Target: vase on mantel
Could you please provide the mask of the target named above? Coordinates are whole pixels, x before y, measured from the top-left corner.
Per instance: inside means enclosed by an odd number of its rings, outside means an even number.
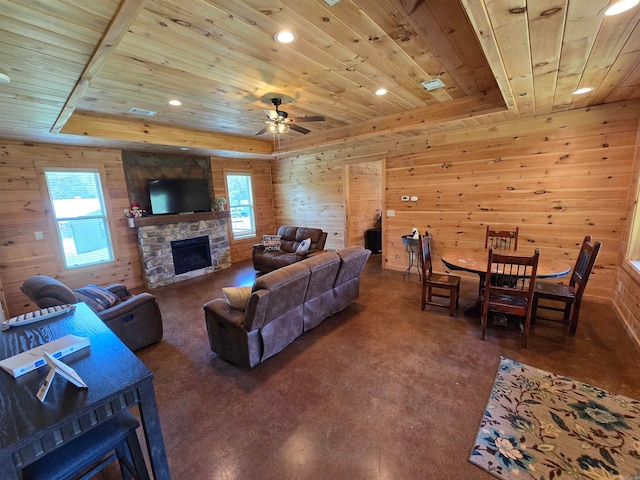
[[[128,217],[127,220],[128,226],[129,228],[133,228],[135,227],[134,218],[132,217]]]

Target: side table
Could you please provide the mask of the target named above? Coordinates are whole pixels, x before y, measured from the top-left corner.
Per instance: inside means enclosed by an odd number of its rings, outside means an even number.
[[[412,268],[416,267],[420,282],[421,280],[421,273],[419,265],[415,263],[416,258],[419,254],[420,247],[419,246],[419,239],[412,238],[411,234],[402,236],[402,241],[405,246],[409,256],[408,263],[408,267],[405,271],[403,275],[403,280],[411,272]]]

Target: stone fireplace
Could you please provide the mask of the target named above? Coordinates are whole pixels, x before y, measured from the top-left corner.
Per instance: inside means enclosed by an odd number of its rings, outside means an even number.
[[[143,217],[135,219],[135,224],[138,228],[138,241],[142,259],[143,275],[148,288],[158,287],[231,267],[230,258],[228,227],[228,214],[222,218],[213,218],[221,215],[212,212],[198,214]],[[185,254],[183,259],[178,261],[178,266],[174,261],[175,248]],[[209,258],[203,259],[204,252],[208,252]]]

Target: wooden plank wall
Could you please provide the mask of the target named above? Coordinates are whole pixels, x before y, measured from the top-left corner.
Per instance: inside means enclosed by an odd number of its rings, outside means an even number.
[[[520,226],[520,250],[527,251],[539,246],[543,254],[566,260],[572,266],[584,234],[591,234],[604,245],[585,295],[595,300],[611,301],[621,245],[621,233],[627,214],[627,194],[632,180],[632,163],[638,119],[638,104],[630,102],[554,114],[541,118],[531,118],[466,128],[417,137],[391,146],[387,143],[369,144],[363,147],[369,155],[377,148],[387,156],[385,175],[385,211],[394,210],[396,216],[386,216],[383,221],[383,252],[386,268],[404,270],[407,264],[407,254],[400,238],[414,227],[433,232],[435,264],[440,265],[439,255],[445,248],[468,247],[484,247],[485,226]],[[345,242],[339,235],[343,226],[341,164],[351,162],[358,153],[354,148],[346,158],[344,151],[338,148],[313,155],[290,156],[273,163],[276,223],[313,224],[332,231],[327,247],[340,248]],[[401,195],[418,195],[418,202],[401,202]],[[477,275],[468,275],[469,281],[477,281]]]
[[[345,245],[345,233],[344,168],[345,161],[333,151],[326,154],[317,154],[299,155],[272,162],[272,174],[275,222],[276,227],[287,225],[321,228],[328,233],[325,249],[340,248]]]
[[[640,193],[639,189],[640,171],[640,125],[639,123],[636,139],[636,144],[631,185],[628,194],[627,211],[629,212],[622,236],[622,244],[619,256],[619,265],[616,281],[616,287],[613,291],[613,305],[618,314],[622,318],[629,333],[640,346],[640,273],[627,259],[630,235],[633,225],[640,223],[640,218],[634,218]]]
[[[216,196],[223,196],[228,199],[224,172],[250,172],[252,175],[256,217],[256,237],[238,240],[230,239],[230,251],[232,263],[251,258],[252,254],[252,246],[256,243],[260,243],[264,234],[274,234],[277,228],[274,222],[273,195],[271,181],[271,162],[263,160],[245,160],[211,157],[211,163],[213,186]],[[231,233],[231,226],[229,222],[229,230]]]
[[[137,241],[136,230],[128,228],[122,218],[124,208],[128,207],[128,199],[120,151],[116,150],[69,147],[2,142],[0,146],[0,234],[0,282],[4,288],[9,314],[13,316],[37,308],[19,289],[25,279],[33,274],[43,274],[56,277],[73,289],[92,283],[105,286],[114,283],[123,283],[130,288],[143,287]],[[35,161],[45,161],[52,166],[68,165],[70,161],[79,166],[104,168],[107,177],[103,181],[111,216],[111,227],[114,232],[116,263],[99,268],[80,269],[63,272],[59,270],[54,255],[53,242],[57,241],[56,232],[50,229],[37,177]],[[35,240],[34,231],[43,231],[44,240]]]
[[[382,160],[351,164],[346,166],[348,173],[348,186],[346,194],[348,233],[347,246],[358,245],[365,246],[365,233],[367,229],[379,226],[377,219],[382,212],[383,193],[382,188]]]

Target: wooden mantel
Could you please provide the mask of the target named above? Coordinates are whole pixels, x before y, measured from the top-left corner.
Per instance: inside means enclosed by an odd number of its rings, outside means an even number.
[[[230,210],[223,211],[201,212],[181,214],[155,215],[134,218],[134,226],[139,227],[151,225],[157,225],[187,222],[195,222],[203,220],[212,220],[230,218]]]

